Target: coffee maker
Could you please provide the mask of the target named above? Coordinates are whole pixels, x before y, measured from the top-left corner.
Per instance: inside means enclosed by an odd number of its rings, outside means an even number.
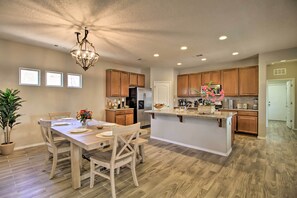
[[[178,106],[186,106],[187,104],[187,99],[179,99],[178,102]]]

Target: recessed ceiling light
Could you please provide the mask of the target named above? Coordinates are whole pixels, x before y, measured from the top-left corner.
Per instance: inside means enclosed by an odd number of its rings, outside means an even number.
[[[233,52],[232,55],[238,55],[240,53],[236,52]]]
[[[139,58],[136,60],[140,61],[143,59]]]
[[[219,40],[223,40],[227,39],[227,36],[223,35],[219,37]]]
[[[207,59],[206,58],[202,58],[201,61],[206,61]]]
[[[183,64],[181,63],[177,63],[178,66],[179,64],[179,66]]]
[[[159,54],[155,54],[152,56],[156,57],[159,57]]]
[[[189,48],[186,46],[181,46],[180,49],[183,50],[187,50]]]
[[[282,60],[279,62],[286,62],[286,60]]]

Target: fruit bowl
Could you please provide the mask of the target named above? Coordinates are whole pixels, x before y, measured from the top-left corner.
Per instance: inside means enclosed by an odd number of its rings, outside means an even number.
[[[158,103],[153,106],[158,110],[161,110],[165,105],[166,104],[162,104]]]

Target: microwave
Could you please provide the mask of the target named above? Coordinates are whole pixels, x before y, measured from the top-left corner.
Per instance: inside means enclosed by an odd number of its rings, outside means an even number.
[[[211,90],[216,94],[214,95],[220,95],[220,91],[222,90],[222,86],[220,85],[213,85],[215,84],[209,86]],[[202,88],[204,86],[201,86],[201,93],[203,91]]]

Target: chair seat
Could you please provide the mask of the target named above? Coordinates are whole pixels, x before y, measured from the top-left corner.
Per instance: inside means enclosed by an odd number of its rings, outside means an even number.
[[[140,144],[148,143],[148,140],[143,138],[139,138],[137,140],[133,140],[132,139],[131,144],[135,145],[134,144],[142,145]]]

